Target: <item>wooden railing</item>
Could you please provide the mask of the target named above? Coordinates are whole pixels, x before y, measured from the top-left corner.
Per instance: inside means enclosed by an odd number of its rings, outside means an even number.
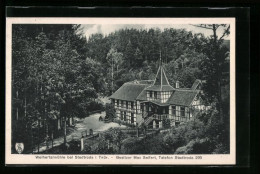
[[[169,119],[169,115],[168,114],[164,114],[158,115],[160,114],[155,114],[152,116],[156,119],[161,120],[165,119]]]
[[[144,123],[145,119],[143,117],[142,120],[138,123],[138,127],[139,127]]]
[[[147,117],[149,118],[145,119],[144,124],[147,125],[155,118],[153,117]]]
[[[191,119],[193,118],[191,118],[180,116],[176,116],[167,114],[163,114],[159,115],[160,114],[154,114],[153,116],[154,118],[160,120],[167,119],[183,122],[185,122]]]
[[[146,118],[148,116],[148,112],[143,112],[142,115],[143,113],[143,118]]]

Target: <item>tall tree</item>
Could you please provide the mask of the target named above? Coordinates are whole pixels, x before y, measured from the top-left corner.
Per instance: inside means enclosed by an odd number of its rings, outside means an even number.
[[[102,76],[100,64],[93,61],[86,61],[83,59],[85,56],[84,45],[87,41],[77,33],[78,25],[13,25],[12,51],[12,65],[13,95],[12,102],[16,109],[13,115],[13,119],[17,121],[17,126],[12,126],[13,132],[27,132],[31,132],[37,129],[39,143],[41,138],[47,138],[52,132],[56,132],[56,122],[60,128],[62,117],[65,122],[63,125],[64,131],[64,138],[66,143],[66,121],[74,116],[85,115],[77,111],[85,110],[85,107],[90,106],[97,97],[97,93],[102,91]],[[84,68],[91,71],[89,72],[83,71]],[[23,139],[29,136],[25,133]],[[44,137],[42,135],[41,131],[44,131]],[[83,44],[83,48],[78,44]],[[14,136],[13,142],[16,141]]]
[[[136,61],[135,66],[139,67],[143,64],[141,64],[143,60],[142,57],[142,53],[138,47],[137,47],[135,51],[134,56]]]
[[[132,44],[130,40],[129,40],[127,45],[126,46],[124,57],[125,57],[126,67],[130,68],[132,66],[134,59],[134,54],[135,52]]]
[[[221,50],[222,48],[223,38],[228,35],[229,35],[230,31],[230,25],[224,24],[202,24],[200,25],[195,25],[195,26],[206,29],[211,30],[212,30],[213,34],[209,40],[208,45],[206,49],[206,54],[208,58],[204,59],[202,63],[202,71],[204,72],[205,78],[207,82],[204,86],[205,90],[204,88],[205,93],[208,97],[207,98],[211,99],[215,98],[216,100],[216,106],[218,110],[220,113],[221,120],[223,123],[223,118],[222,95],[222,82],[221,84],[223,77],[223,67],[225,63],[225,53],[224,56]],[[221,28],[222,28],[223,32],[221,36],[219,38],[216,31]],[[216,90],[211,90],[213,89],[218,89]]]
[[[116,66],[116,72],[118,76],[119,65],[120,66],[122,64],[123,60],[123,55],[122,53],[118,53],[114,48],[111,48],[107,55],[106,59],[109,64],[111,68],[111,90],[113,94],[114,88],[114,70]]]

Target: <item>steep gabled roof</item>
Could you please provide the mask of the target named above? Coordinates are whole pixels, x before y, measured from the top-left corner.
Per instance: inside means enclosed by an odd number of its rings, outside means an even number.
[[[147,90],[156,91],[171,91],[175,89],[169,84],[169,83],[163,67],[161,66],[159,66],[156,76],[156,77],[153,84],[149,87],[145,89]]]
[[[154,85],[162,85],[160,86],[165,85],[169,85],[169,83],[164,71],[163,67],[161,66],[159,66],[159,68],[157,72],[156,78],[155,78],[153,86]]]
[[[135,101],[136,99],[139,95],[147,86],[146,84],[130,83],[126,83],[122,85],[116,92],[112,94],[109,98],[122,100],[131,101]]]
[[[177,89],[177,91],[176,89],[168,100],[167,103],[175,105],[188,106],[190,106],[194,99],[197,95],[199,92],[199,90],[189,90]]]

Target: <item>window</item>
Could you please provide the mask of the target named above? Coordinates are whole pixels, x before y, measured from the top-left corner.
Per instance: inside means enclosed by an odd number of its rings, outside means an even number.
[[[172,108],[172,113],[175,117],[176,115],[176,106],[173,105]]]
[[[161,102],[163,102],[163,103],[167,101],[168,100],[170,96],[170,92],[168,91],[166,92],[161,92]]]
[[[134,121],[134,113],[131,113],[131,122],[133,125]]]
[[[119,107],[119,100],[117,100],[117,107]]]
[[[130,123],[130,113],[128,112],[126,112],[126,122],[129,123]]]
[[[155,91],[154,94],[154,98],[157,99],[157,91]]]
[[[180,106],[176,106],[176,116],[179,117],[180,115]]]
[[[123,112],[121,110],[120,115],[120,119],[123,120]]]
[[[185,107],[182,107],[180,108],[181,112],[181,116],[184,117],[185,117]]]
[[[185,110],[185,114],[187,118],[190,118],[190,108],[186,107]]]
[[[128,109],[128,102],[126,100],[126,109]]]
[[[152,91],[150,91],[150,98],[152,98]]]
[[[164,92],[161,92],[161,102],[165,103],[164,102]]]
[[[131,102],[131,109],[134,109],[134,102]]]
[[[126,112],[124,112],[124,121],[127,121],[126,116]]]
[[[117,119],[120,119],[120,113],[118,109],[116,112],[116,115]]]
[[[139,114],[140,110],[140,104],[138,100],[137,102],[137,111]]]
[[[123,109],[124,105],[124,102],[122,100],[121,102],[121,106]]]

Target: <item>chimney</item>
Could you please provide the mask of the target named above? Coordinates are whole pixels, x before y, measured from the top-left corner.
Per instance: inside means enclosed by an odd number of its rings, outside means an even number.
[[[175,85],[176,89],[179,88],[179,81],[177,79],[176,83],[176,87]]]

